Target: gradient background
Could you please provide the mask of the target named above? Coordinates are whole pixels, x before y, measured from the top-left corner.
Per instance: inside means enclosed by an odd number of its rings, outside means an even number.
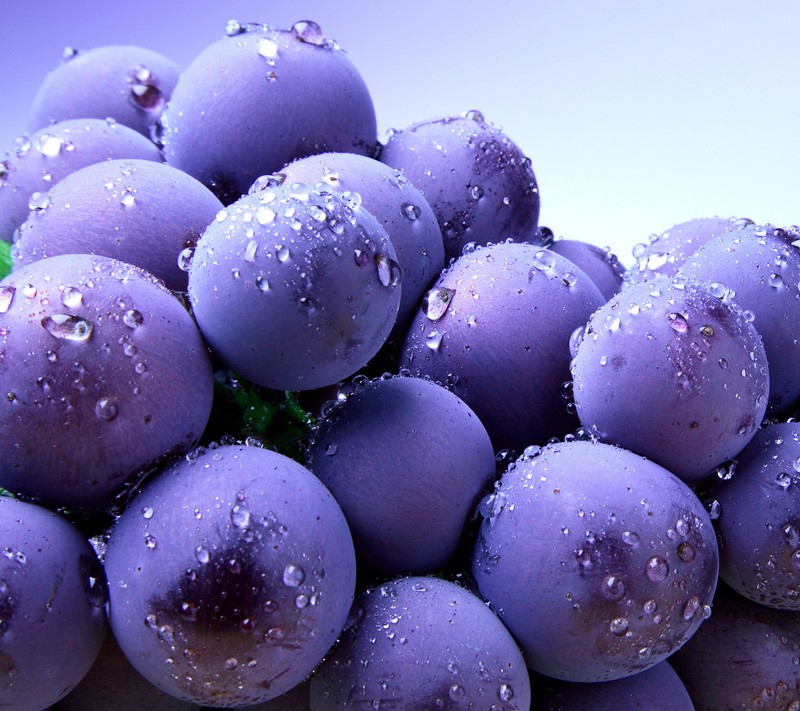
[[[800,59],[800,3],[787,0],[759,3],[739,0],[597,1],[592,0],[471,2],[400,0],[233,0],[229,2],[150,0],[112,1],[0,0],[1,88],[0,151],[26,130],[27,112],[40,82],[60,61],[65,46],[87,49],[107,44],[137,44],[160,52],[184,67],[208,44],[221,37],[227,19],[264,22],[287,27],[299,19],[313,19],[344,48],[366,81],[375,102],[381,139],[389,127],[402,128],[416,121],[479,109],[532,158],[542,197],[541,221],[559,235],[611,247],[628,266],[633,245],[684,220],[715,215],[743,217],[779,225],[800,224],[800,137]]]

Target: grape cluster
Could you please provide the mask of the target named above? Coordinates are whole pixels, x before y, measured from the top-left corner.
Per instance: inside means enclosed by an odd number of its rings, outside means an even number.
[[[592,243],[560,238],[539,223],[539,189],[530,158],[479,111],[420,121],[379,141],[370,93],[348,56],[308,19],[287,29],[235,21],[185,69],[144,48],[118,45],[70,53],[39,87],[27,129],[0,164],[0,235],[6,274],[0,294],[0,706],[17,709],[339,709],[763,709],[800,711],[800,453],[798,352],[800,313],[800,229],[718,217],[685,222],[635,248],[633,269]]]

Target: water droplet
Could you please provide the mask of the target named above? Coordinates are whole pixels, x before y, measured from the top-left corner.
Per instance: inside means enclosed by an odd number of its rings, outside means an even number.
[[[291,31],[296,38],[305,43],[317,46],[322,46],[325,40],[323,32],[320,26],[315,22],[307,20],[303,20],[292,24]]]
[[[154,508],[147,506],[142,508],[141,512],[143,517],[147,520],[153,519],[154,513]]]
[[[132,104],[142,111],[151,112],[160,112],[164,105],[166,100],[164,95],[159,88],[157,79],[150,70],[140,64],[134,70],[129,78],[129,98]]]
[[[694,560],[696,553],[694,546],[688,542],[683,542],[678,546],[677,551],[678,556],[681,561],[686,562],[691,562]]]
[[[256,211],[256,218],[257,222],[261,225],[267,225],[271,223],[275,220],[277,213],[269,207],[263,206],[259,206]]]
[[[623,617],[619,617],[612,619],[609,625],[609,631],[616,636],[624,636],[628,632],[629,624],[627,619]]]
[[[714,335],[714,331],[713,326],[705,325],[700,328],[700,332],[704,337],[709,338]]]
[[[613,601],[619,601],[625,596],[626,590],[625,586],[621,578],[615,575],[610,575],[605,577],[601,584],[601,593],[606,600]]]
[[[146,546],[150,549],[154,549],[157,545],[157,540],[153,535],[149,533],[145,535],[144,541]]]
[[[179,267],[182,271],[187,272],[190,270],[195,251],[195,247],[187,247],[179,253],[177,262]]]
[[[378,277],[381,284],[385,287],[395,287],[400,284],[402,277],[402,272],[398,263],[387,256],[379,254],[375,256],[375,261]]]
[[[434,287],[425,294],[422,301],[422,309],[427,318],[433,321],[438,320],[444,316],[457,290],[444,287]]]
[[[75,316],[63,314],[53,314],[52,316],[48,316],[41,319],[41,324],[54,338],[81,342],[89,339],[93,331],[93,324],[85,319]]]
[[[437,351],[441,345],[443,338],[443,333],[435,330],[434,330],[427,334],[426,341],[426,346],[433,351]]]
[[[250,512],[247,508],[237,505],[231,509],[230,517],[234,526],[241,529],[247,528],[250,524]]]
[[[61,152],[64,142],[60,137],[52,134],[44,134],[38,137],[37,144],[38,150],[46,157],[56,157]]]
[[[776,482],[779,487],[786,490],[790,487],[792,483],[791,475],[785,472],[780,472],[776,477]]]
[[[688,330],[688,323],[686,317],[679,313],[669,313],[667,317],[671,328],[678,333],[686,333]]]
[[[303,582],[305,578],[305,572],[303,568],[298,565],[292,564],[290,563],[285,566],[283,573],[283,581],[286,586],[291,587],[299,587]]]
[[[485,123],[485,118],[483,113],[478,110],[473,109],[466,111],[462,116],[467,119],[475,122],[481,124]]]
[[[273,39],[264,37],[259,40],[257,48],[257,53],[261,56],[269,60],[274,60],[278,53],[278,44]]]
[[[288,261],[291,256],[289,248],[285,245],[276,246],[276,256],[279,262],[284,263]]]
[[[15,286],[5,285],[0,286],[0,313],[6,313],[11,307],[16,290]]]
[[[499,688],[498,695],[501,701],[505,702],[509,702],[514,696],[513,688],[509,684],[502,683]]]
[[[657,603],[653,598],[646,600],[643,606],[643,609],[646,614],[651,615],[655,613],[658,607]]]
[[[28,203],[28,207],[32,212],[41,213],[49,207],[53,203],[48,193],[44,192],[35,192],[31,194]]]
[[[95,415],[100,419],[106,421],[113,421],[118,415],[118,407],[116,403],[112,398],[107,397],[103,397],[98,399],[95,405]]]
[[[470,189],[470,195],[473,200],[478,200],[484,196],[484,190],[478,185],[473,185]]]
[[[421,211],[420,207],[411,203],[404,203],[401,207],[402,214],[410,220],[414,220],[418,219],[421,215]]]
[[[667,576],[669,572],[669,567],[667,561],[661,556],[657,555],[650,558],[645,565],[645,572],[648,579],[654,582],[662,582]]]
[[[693,619],[697,613],[701,609],[701,605],[699,599],[695,596],[690,597],[685,606],[683,612],[683,616],[684,620],[689,621]]]
[[[267,293],[270,289],[270,285],[268,279],[262,275],[259,275],[255,281],[256,287],[263,293]]]
[[[130,208],[134,207],[135,203],[135,195],[131,192],[126,190],[122,193],[119,201],[122,206],[126,208]]]
[[[362,203],[362,199],[361,195],[357,192],[347,190],[349,191],[344,191],[341,195],[341,199],[344,204],[354,210],[360,207]]]
[[[783,280],[780,274],[774,273],[769,276],[768,282],[771,287],[777,288],[782,285]]]
[[[735,472],[737,463],[736,460],[730,460],[725,462],[717,468],[716,473],[718,478],[724,480],[730,480],[733,476]]]
[[[640,544],[640,537],[636,533],[629,531],[624,531],[621,536],[624,543],[629,546],[633,548],[638,548]]]
[[[562,276],[562,283],[567,286],[570,287],[574,286],[577,282],[577,275],[572,271],[566,271]]]
[[[466,696],[466,691],[463,686],[458,684],[454,684],[450,686],[448,692],[448,696],[452,701],[457,702],[463,700]]]
[[[198,546],[195,551],[195,558],[203,565],[208,564],[210,560],[210,554],[208,550],[202,546]]]
[[[540,271],[545,272],[551,269],[555,266],[556,258],[553,252],[546,250],[538,250],[533,257],[533,264],[534,268]]]
[[[330,443],[326,446],[325,450],[325,454],[329,456],[334,456],[338,450],[338,446],[334,443]]]
[[[225,662],[225,669],[227,670],[231,670],[235,669],[238,665],[238,661],[236,658],[230,657],[232,658],[228,658]]]
[[[71,286],[65,286],[61,294],[61,300],[63,305],[69,308],[74,308],[78,306],[82,303],[83,297],[79,289]]]
[[[721,505],[719,501],[715,499],[709,499],[704,502],[704,506],[709,515],[709,518],[713,521],[719,519],[722,509]]]
[[[133,329],[139,327],[143,322],[143,315],[139,311],[134,309],[131,309],[126,311],[123,315],[123,323],[128,327]]]

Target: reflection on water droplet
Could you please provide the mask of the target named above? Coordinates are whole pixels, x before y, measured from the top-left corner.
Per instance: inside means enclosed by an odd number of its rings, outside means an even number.
[[[292,24],[291,31],[296,38],[305,43],[321,47],[324,43],[324,35],[320,26],[315,22],[307,20],[303,20]]]
[[[272,39],[264,37],[260,39],[257,46],[257,53],[261,56],[269,60],[274,60],[278,53],[278,44]]]
[[[388,256],[379,254],[375,256],[375,263],[379,280],[384,287],[395,287],[400,284],[402,276],[402,272],[399,264]]]
[[[297,587],[301,585],[305,578],[305,572],[303,568],[298,565],[290,563],[285,566],[283,573],[283,581],[286,586],[291,587]]]
[[[612,619],[609,625],[609,631],[616,636],[624,636],[628,632],[629,624],[627,619],[623,617],[619,617]]]
[[[103,397],[98,399],[95,405],[95,415],[100,419],[106,421],[113,421],[118,415],[118,406],[112,398],[107,397]]]
[[[625,586],[621,578],[615,575],[610,575],[605,577],[601,584],[600,591],[604,598],[610,601],[619,601],[625,596],[626,590]]]
[[[178,256],[178,267],[183,271],[187,272],[190,270],[195,251],[195,247],[187,247],[180,252]]]
[[[0,286],[0,313],[6,313],[12,305],[13,299],[16,292],[16,288],[9,285]]]
[[[402,214],[410,220],[414,220],[418,219],[421,215],[421,211],[420,207],[411,203],[404,203],[401,207]]]
[[[427,335],[426,340],[426,346],[430,349],[434,351],[438,351],[443,339],[443,333],[435,330],[433,330]]]
[[[54,337],[60,339],[79,342],[88,340],[93,332],[93,324],[85,319],[75,316],[63,314],[53,314],[52,316],[48,316],[41,319],[41,325]]]
[[[443,287],[434,287],[425,294],[422,301],[422,309],[427,318],[433,321],[438,320],[444,316],[457,290]]]
[[[688,323],[686,318],[683,314],[677,313],[669,313],[667,317],[671,328],[678,333],[686,333],[688,330]]]
[[[654,582],[662,582],[667,576],[669,572],[669,567],[666,559],[659,555],[657,555],[650,558],[645,565],[645,571],[647,578]]]
[[[554,267],[556,260],[554,253],[547,250],[538,250],[533,257],[533,265],[538,271],[546,272]]]
[[[28,203],[28,207],[32,212],[41,213],[49,207],[53,203],[48,193],[42,192],[35,192],[31,194]]]

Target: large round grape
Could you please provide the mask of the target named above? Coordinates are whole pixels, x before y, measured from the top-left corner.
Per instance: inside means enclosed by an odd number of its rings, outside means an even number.
[[[100,563],[86,539],[64,518],[42,507],[0,496],[0,538],[3,556],[0,560],[0,707],[24,711],[37,711],[48,707],[69,692],[89,670],[100,649],[106,629],[105,603],[107,599],[105,581]]]
[[[481,506],[482,522],[472,568],[480,592],[519,642],[529,667],[547,676],[575,682],[598,682],[622,678],[649,668],[663,660],[688,640],[709,612],[717,581],[719,557],[714,530],[704,507],[689,487],[664,468],[631,452],[606,444],[578,440],[550,445],[515,462],[503,476],[496,492]]]
[[[38,89],[30,113],[29,130],[36,131],[54,123],[69,119],[110,118],[149,137],[151,128],[157,121],[178,80],[181,68],[164,55],[146,48],[128,45],[109,45],[81,51],[68,48],[61,63],[47,75]]]
[[[422,195],[408,180],[401,171],[395,170],[372,158],[352,153],[327,153],[296,160],[281,170],[289,183],[299,182],[313,184],[324,181],[334,190],[345,193],[357,193],[366,209],[376,217],[386,230],[397,253],[397,259],[403,274],[400,308],[393,335],[402,337],[413,313],[425,291],[439,275],[444,266],[444,246],[441,232],[432,209]]]
[[[380,161],[402,171],[427,199],[436,215],[443,234],[446,260],[457,258],[468,243],[483,245],[506,240],[529,242],[535,241],[539,215],[539,195],[538,186],[530,161],[516,144],[499,128],[486,121],[479,111],[470,111],[462,116],[442,118],[417,123],[401,131],[394,131],[380,152]]]
[[[750,709],[761,711],[796,711],[800,697],[800,675],[798,671],[800,656],[800,617],[799,613],[772,609],[755,603],[733,592],[725,584],[720,584],[715,597],[712,614],[688,643],[673,656],[670,661],[683,681],[697,710]]]
[[[195,445],[203,431],[211,410],[213,379],[209,356],[196,326],[183,304],[149,274],[129,264],[99,256],[65,255],[39,261],[20,268],[0,282],[0,438],[0,486],[53,504],[74,507],[105,507],[122,484],[169,454],[186,451]]]
[[[688,279],[723,284],[731,290],[732,298],[754,318],[753,324],[763,340],[769,366],[770,386],[768,413],[773,414],[789,409],[800,401],[800,378],[797,367],[800,356],[800,251],[793,243],[800,238],[799,234],[771,226],[749,225],[737,230],[723,233],[698,248],[679,270],[678,275]]]
[[[659,276],[674,277],[684,263],[697,249],[708,241],[725,232],[738,229],[752,222],[746,219],[712,217],[694,219],[675,225],[671,228],[657,235],[653,235],[648,242],[635,245],[633,249],[633,255],[636,261],[634,267],[628,271],[626,276],[628,283],[635,283],[653,279]]]
[[[327,185],[283,184],[253,192],[221,211],[202,236],[191,261],[188,290],[196,321],[216,356],[239,375],[263,386],[280,390],[310,390],[330,385],[359,371],[379,350],[393,328],[400,301],[401,273],[392,244],[380,223],[359,205],[354,194],[346,197],[330,192]]]
[[[749,444],[737,456],[736,466],[729,477],[717,479],[707,492],[708,499],[719,515],[716,524],[720,540],[721,578],[739,593],[758,603],[781,609],[800,610],[800,422],[771,424],[759,430]]]
[[[194,247],[200,236],[223,206],[213,193],[189,175],[163,163],[136,159],[116,159],[84,167],[68,175],[48,192],[30,202],[33,207],[27,220],[21,225],[12,252],[16,267],[44,258],[71,253],[100,254],[139,266],[162,280],[169,289],[186,291],[188,279],[186,272],[179,267],[179,256],[184,249]]]
[[[417,711],[421,709],[491,709],[495,711],[528,711],[531,707],[530,681],[525,663],[515,642],[494,614],[473,594],[453,583],[432,577],[412,577],[391,581],[361,596],[354,607],[353,625],[345,631],[337,647],[311,679],[311,710],[330,711],[343,708],[390,708],[399,711]]]
[[[720,284],[707,289],[694,281],[659,280],[631,285],[593,314],[572,363],[575,402],[581,423],[604,441],[617,444],[656,461],[688,482],[698,482],[737,453],[752,439],[764,416],[770,384],[766,354],[758,332]]]
[[[564,397],[564,383],[569,381],[570,335],[575,328],[583,325],[604,300],[593,281],[566,258],[526,243],[505,243],[478,249],[458,259],[439,279],[427,294],[409,329],[400,363],[416,376],[428,377],[448,387],[474,410],[488,431],[496,450],[510,447],[520,451],[530,444],[543,444],[551,437],[562,437],[579,426]]]
[[[304,680],[328,651],[345,624],[355,587],[355,558],[352,542],[343,514],[328,490],[302,465],[270,450],[236,445],[220,446],[172,466],[143,488],[111,531],[105,562],[110,591],[110,623],[123,652],[142,675],[158,687],[182,699],[212,706],[240,707],[276,698]]]
[[[44,193],[59,181],[77,169],[102,161],[120,158],[142,159],[158,162],[162,160],[159,150],[151,141],[132,129],[111,120],[95,119],[69,119],[42,129],[29,136],[19,137],[6,153],[6,158],[0,165],[0,238],[11,243],[14,232],[29,216],[31,202],[36,206],[41,196],[31,197],[36,193]]]
[[[302,20],[286,31],[265,25],[228,23],[226,36],[205,48],[183,72],[162,118],[164,151],[167,162],[187,172],[208,186],[227,204],[239,199],[259,176],[277,172],[287,163],[308,155],[335,151],[373,155],[377,144],[375,111],[366,85],[347,55],[336,43],[325,38],[318,24]]]
[[[532,694],[537,703],[536,710],[542,711],[696,711],[692,701],[680,678],[668,662],[663,661],[644,671],[624,678],[606,682],[586,683],[561,681],[538,675],[532,678]]]
[[[432,573],[442,568],[456,552],[465,523],[479,496],[495,476],[494,451],[487,432],[472,410],[453,393],[427,380],[408,377],[375,380],[353,394],[320,425],[310,449],[311,469],[328,487],[342,507],[353,534],[359,562],[388,573]]]

